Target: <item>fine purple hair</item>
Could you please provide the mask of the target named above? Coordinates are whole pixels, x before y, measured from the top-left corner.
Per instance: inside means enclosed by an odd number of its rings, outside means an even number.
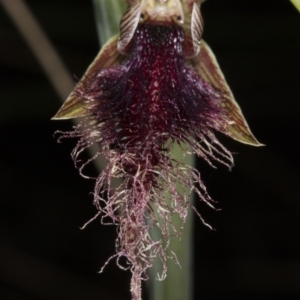
[[[133,40],[131,53],[127,60],[121,65],[97,71],[82,80],[75,89],[75,95],[83,100],[89,116],[71,132],[62,133],[61,138],[72,137],[79,137],[79,141],[72,153],[75,163],[81,172],[88,162],[82,163],[79,157],[81,152],[94,144],[98,145],[98,155],[104,155],[108,163],[106,167],[97,178],[94,193],[94,203],[98,209],[103,223],[116,224],[118,228],[118,237],[116,243],[118,265],[120,257],[127,257],[127,265],[121,268],[130,268],[133,274],[132,283],[132,291],[137,288],[141,280],[146,278],[146,271],[152,264],[154,257],[158,256],[163,264],[163,272],[160,278],[164,278],[166,274],[166,260],[171,257],[177,259],[168,249],[169,236],[179,236],[181,230],[171,225],[172,214],[178,214],[184,223],[188,209],[192,205],[189,201],[189,196],[193,191],[204,201],[213,207],[212,201],[207,193],[197,170],[184,164],[182,160],[176,161],[171,155],[170,149],[176,142],[188,154],[195,153],[213,166],[213,161],[219,161],[230,168],[233,163],[232,155],[216,139],[214,131],[224,131],[228,117],[222,108],[223,99],[219,91],[215,89],[201,78],[186,61],[183,56],[184,31],[177,25],[163,26],[144,23],[138,26]],[[154,226],[159,227],[163,238],[154,241],[148,232]],[[122,183],[116,188],[111,187],[113,178],[122,178]],[[183,187],[185,193],[179,193],[176,188],[178,181]]]

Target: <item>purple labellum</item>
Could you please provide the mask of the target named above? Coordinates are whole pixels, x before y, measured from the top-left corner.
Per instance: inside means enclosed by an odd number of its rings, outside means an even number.
[[[82,151],[97,143],[99,149],[97,155],[104,155],[108,163],[106,167],[97,178],[94,193],[94,202],[99,211],[102,223],[116,224],[119,228],[116,245],[117,249],[117,263],[122,268],[130,268],[132,272],[131,291],[134,300],[141,299],[140,285],[142,280],[146,278],[146,270],[152,265],[154,257],[159,257],[163,264],[162,278],[166,277],[166,261],[170,256],[167,251],[170,236],[180,236],[180,231],[170,224],[172,215],[177,213],[184,223],[190,204],[188,197],[193,190],[201,199],[212,207],[212,201],[208,195],[197,170],[185,165],[182,161],[176,161],[171,155],[171,148],[176,143],[185,151],[189,151],[203,158],[212,166],[214,161],[219,161],[230,168],[233,164],[232,154],[222,146],[214,136],[214,131],[220,131],[239,141],[255,145],[260,145],[253,136],[227,84],[209,47],[205,43],[199,54],[199,44],[195,38],[200,39],[202,32],[202,25],[195,29],[195,24],[191,24],[192,31],[188,31],[175,22],[138,22],[130,12],[141,14],[139,2],[130,6],[121,23],[121,38],[118,45],[124,53],[130,53],[126,59],[116,52],[117,45],[115,39],[106,45],[56,116],[55,118],[66,118],[80,116],[87,116],[73,131],[61,133],[61,138],[78,137],[79,140],[71,155],[82,174],[83,168],[95,158],[83,163],[79,157]],[[199,8],[194,1],[188,1],[194,17],[189,19],[195,23],[202,22]],[[150,236],[149,231],[153,227],[159,227],[162,238],[154,241]],[[122,38],[126,24],[133,23],[129,37]],[[114,178],[122,178],[122,183],[116,188],[111,185]],[[121,257],[127,257],[127,266],[121,266],[118,262]],[[162,7],[171,3],[181,3],[176,0],[169,0],[169,2],[160,1]],[[176,188],[178,181],[183,187],[184,193],[179,193]],[[176,11],[182,12],[181,6],[175,6]],[[186,61],[191,55],[195,55],[193,59]]]
[[[98,142],[103,146],[108,146],[112,150],[123,152],[147,153],[151,156],[153,162],[159,162],[164,144],[170,139],[174,142],[188,142],[197,153],[206,158],[215,158],[211,146],[207,143],[208,148],[203,147],[194,139],[197,135],[202,140],[208,138],[220,146],[213,136],[212,129],[222,131],[226,123],[226,113],[222,108],[223,99],[219,93],[206,82],[188,65],[183,56],[182,46],[184,38],[184,32],[178,25],[164,26],[145,24],[140,24],[136,31],[132,53],[127,61],[119,66],[103,70],[89,76],[77,86],[76,91],[78,97],[82,97],[89,112],[100,127],[99,129],[102,137]],[[226,152],[222,153],[229,158],[230,154]]]
[[[225,125],[226,114],[222,108],[223,99],[218,92],[202,79],[197,74],[187,63],[183,56],[184,31],[177,25],[167,26],[147,24],[140,24],[135,33],[132,52],[129,58],[121,65],[92,73],[81,81],[75,89],[75,94],[84,100],[88,115],[87,121],[83,123],[73,132],[63,133],[62,137],[81,137],[73,153],[74,162],[79,163],[77,156],[86,148],[94,143],[98,144],[100,153],[104,155],[108,161],[108,167],[98,176],[95,191],[95,203],[101,213],[103,223],[109,216],[113,223],[119,224],[118,250],[117,257],[125,256],[133,267],[133,277],[132,285],[145,274],[146,269],[151,266],[153,257],[158,255],[164,263],[167,259],[162,240],[152,241],[148,230],[153,226],[159,226],[163,236],[167,241],[171,233],[168,228],[171,216],[177,212],[184,221],[189,206],[188,195],[180,195],[176,189],[176,182],[180,181],[187,190],[194,190],[206,202],[210,201],[197,171],[173,160],[170,154],[170,148],[175,142],[189,144],[193,151],[210,162],[215,159],[231,167],[232,161],[231,154],[220,145],[214,136],[212,130],[221,130]],[[123,178],[123,183],[113,192],[111,186],[111,178]],[[169,207],[167,191],[171,196],[173,204]],[[196,182],[201,189],[195,187]]]

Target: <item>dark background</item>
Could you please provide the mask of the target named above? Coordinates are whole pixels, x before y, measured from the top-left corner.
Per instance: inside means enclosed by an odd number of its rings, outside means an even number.
[[[300,15],[287,0],[266,1],[210,0],[202,8],[206,28],[204,37],[213,49],[232,89],[255,135],[266,147],[256,148],[240,144],[225,137],[220,137],[228,148],[235,153],[235,167],[231,173],[222,167],[215,170],[198,161],[199,167],[211,196],[219,201],[220,212],[216,212],[203,205],[198,206],[206,220],[216,228],[216,232],[210,231],[195,217],[195,299],[300,299],[300,211],[299,152],[300,30]],[[83,231],[78,228],[96,213],[92,203],[93,182],[80,177],[69,156],[75,141],[58,144],[52,135],[56,129],[68,130],[73,123],[49,121],[62,104],[36,60],[10,19],[0,6],[0,126],[1,137],[0,158],[1,162],[0,255],[0,299],[79,299],[130,299],[129,288],[130,273],[121,271],[111,262],[102,275],[96,274],[104,262],[114,251],[115,228],[101,226],[96,220]],[[70,72],[79,79],[99,50],[91,0],[27,0],[28,4],[58,51]]]

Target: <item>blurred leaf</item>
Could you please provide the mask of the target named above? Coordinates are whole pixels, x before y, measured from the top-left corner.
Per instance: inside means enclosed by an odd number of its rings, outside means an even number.
[[[290,0],[298,10],[300,13],[300,0]]]

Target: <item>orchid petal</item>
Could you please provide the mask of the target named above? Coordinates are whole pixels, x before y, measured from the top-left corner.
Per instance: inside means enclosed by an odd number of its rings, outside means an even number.
[[[100,70],[115,66],[121,63],[124,58],[117,50],[117,46],[119,35],[116,35],[107,41],[107,42],[102,48],[99,53],[91,64],[78,84],[84,83],[84,80]],[[52,119],[55,120],[69,119],[86,116],[88,113],[84,105],[84,98],[79,96],[76,92],[76,87],[72,93],[71,93],[57,113]]]
[[[203,78],[206,82],[210,84],[220,92],[224,100],[223,107],[226,113],[229,117],[227,121],[227,126],[224,130],[223,133],[240,142],[254,146],[263,146],[254,136],[251,131],[243,114],[240,107],[236,101],[230,89],[222,72],[214,54],[211,49],[206,42],[202,40],[201,43],[201,50],[198,56],[191,60],[191,62],[195,70],[201,78]]]

